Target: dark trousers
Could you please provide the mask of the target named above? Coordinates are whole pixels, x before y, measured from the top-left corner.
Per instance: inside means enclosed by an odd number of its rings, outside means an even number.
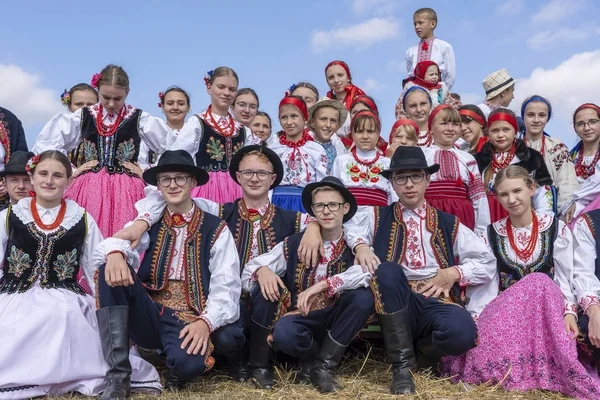
[[[151,349],[158,348],[163,350],[166,356],[166,364],[170,371],[182,379],[189,380],[201,375],[211,368],[214,362],[208,350],[203,357],[200,353],[196,355],[187,355],[187,349],[180,349],[183,339],[179,339],[180,332],[189,322],[179,317],[175,311],[152,300],[132,268],[131,271],[134,278],[134,284],[129,286],[109,287],[105,280],[105,264],[99,269],[97,294],[101,308],[116,306],[129,306],[129,334],[132,341],[142,347]],[[243,346],[245,339],[241,322],[239,321],[223,326],[211,333],[210,341],[214,347],[215,352],[227,356],[232,355]]]
[[[312,311],[306,316],[299,314],[289,314],[278,319],[273,328],[273,339],[271,344],[274,349],[296,358],[304,358],[313,357],[318,349],[314,342],[321,343],[329,330],[332,339],[342,345],[348,345],[364,326],[367,320],[374,312],[374,302],[372,292],[367,288],[359,288],[341,294],[335,305]],[[253,292],[253,318],[257,323],[264,322],[268,326],[274,320],[278,304],[264,299],[259,288]]]
[[[578,338],[578,349],[593,359],[594,363],[600,363],[600,349],[596,347],[590,342],[588,334],[589,334],[589,317],[585,314],[584,314],[580,308],[578,318],[578,325],[580,332],[580,338]]]
[[[414,341],[431,336],[434,345],[443,352],[449,355],[461,355],[476,346],[477,331],[476,326],[468,311],[459,305],[448,303],[433,297],[426,298],[421,294],[412,291],[401,266],[397,263],[385,262],[380,265],[375,275],[375,283],[372,287],[374,293],[377,310],[386,314],[393,313],[408,307]]]

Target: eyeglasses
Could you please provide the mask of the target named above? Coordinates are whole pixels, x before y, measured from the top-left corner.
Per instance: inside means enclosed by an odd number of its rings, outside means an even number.
[[[180,176],[170,177],[165,176],[159,177],[158,177],[157,181],[160,186],[164,187],[168,187],[170,186],[172,181],[175,181],[175,184],[180,187],[184,186],[187,183],[188,179],[192,177],[191,175],[184,176],[178,175]]]
[[[258,106],[255,104],[250,104],[243,102],[237,102],[235,105],[238,107],[243,110],[244,109],[248,108],[249,110],[254,111],[258,110]]]
[[[424,181],[426,174],[415,174],[411,175],[397,175],[391,178],[398,185],[403,185],[407,184],[408,180],[410,179],[412,183],[420,183]]]
[[[342,206],[347,203],[330,202],[332,203],[316,203],[312,205],[312,208],[314,212],[319,213],[323,212],[326,207],[331,212],[336,212],[340,210],[341,206]]]
[[[587,124],[590,128],[591,128],[596,125],[600,122],[600,120],[596,119],[591,119],[587,121],[580,121],[576,123],[575,124],[576,129],[584,129]]]
[[[255,173],[258,179],[258,180],[263,181],[269,179],[274,173],[268,171],[260,170],[256,171],[250,170],[242,170],[237,172],[239,172],[239,173],[243,178],[247,180],[250,180],[254,177]]]

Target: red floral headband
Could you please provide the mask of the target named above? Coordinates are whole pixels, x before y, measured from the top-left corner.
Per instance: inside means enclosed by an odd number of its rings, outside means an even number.
[[[287,105],[292,105],[298,108],[301,112],[306,122],[307,119],[308,121],[308,112],[306,106],[306,104],[301,100],[294,97],[286,96],[281,101],[279,105],[280,110],[282,106]]]

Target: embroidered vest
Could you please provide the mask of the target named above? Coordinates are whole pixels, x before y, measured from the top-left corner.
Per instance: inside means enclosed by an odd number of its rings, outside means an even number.
[[[138,131],[139,120],[143,110],[138,109],[128,118],[123,120],[114,135],[107,137],[102,136],[98,134],[95,123],[95,118],[90,112],[88,107],[82,108],[81,137],[81,141],[74,154],[75,165],[78,167],[89,161],[98,160],[98,165],[91,170],[96,173],[105,167],[108,173],[126,173],[131,176],[136,176],[125,168],[121,165],[125,162],[136,163],[139,155],[140,139]]]
[[[498,235],[492,225],[488,225],[488,239],[497,262],[497,267],[499,274],[499,294],[527,275],[536,272],[544,273],[552,279],[554,278],[554,269],[553,250],[558,231],[558,220],[554,218],[551,226],[543,232],[540,232],[539,240],[541,240],[542,246],[539,256],[531,263],[524,265],[510,259],[507,254],[507,248],[510,246],[508,237]]]
[[[292,235],[284,240],[284,252],[287,263],[287,269],[283,281],[286,285],[288,292],[283,298],[283,306],[288,310],[295,310],[298,296],[300,292],[304,291],[317,282],[313,282],[318,268],[314,268],[304,265],[298,258],[298,247],[305,232]],[[344,239],[340,239],[334,251],[332,259],[328,264],[327,269],[327,278],[343,272],[354,264],[354,255]],[[333,305],[338,301],[339,294],[330,299],[323,295],[315,304],[314,309],[318,309]]]
[[[9,161],[11,153],[11,136],[10,125],[0,107],[0,143],[4,149],[5,154],[4,155],[4,159],[3,161],[5,165]]]
[[[596,244],[595,274],[600,280],[600,241],[597,235],[597,230],[600,225],[600,209],[596,209],[588,212],[582,215],[582,216],[586,221],[591,231]]]
[[[289,210],[285,210],[271,204],[262,218],[260,222],[260,229],[257,233],[258,253],[263,254],[269,251],[276,245],[282,241],[287,237],[299,232],[300,226],[301,213]],[[239,256],[241,270],[249,260],[250,262],[252,241],[254,233],[253,223],[249,221],[246,210],[239,199],[231,203],[227,203],[220,207],[220,213],[219,217],[226,221],[234,237]]]
[[[382,262],[387,261],[401,264],[405,253],[407,236],[405,223],[401,219],[402,212],[399,203],[394,203],[386,207],[375,207],[375,217],[374,252]],[[430,244],[438,264],[441,269],[455,266],[457,262],[453,250],[453,245],[458,231],[459,221],[456,216],[438,210],[428,205],[426,213],[426,228],[432,235]],[[457,282],[450,291],[451,301],[464,306],[465,298],[465,291]],[[410,285],[415,290],[417,286]]]
[[[84,296],[84,291],[77,282],[77,277],[80,267],[80,260],[84,242],[87,235],[86,213],[71,229],[67,230],[61,226],[54,233],[47,234],[38,229],[33,221],[27,224],[23,223],[14,213],[11,206],[7,215],[6,225],[9,236],[4,261],[2,267],[3,275],[0,279],[0,293],[23,293],[29,290],[38,279],[42,288],[63,288]]]
[[[225,137],[214,131],[211,126],[204,121],[199,115],[196,115],[200,122],[200,126],[202,130],[201,134],[201,138],[196,156],[196,165],[204,169],[209,172],[227,172],[229,169],[229,165],[232,157],[240,148],[244,146],[246,135],[245,129],[243,126],[230,137]]]
[[[205,213],[196,207],[191,220],[187,226],[189,234],[182,250],[185,251],[184,266],[184,275],[185,297],[190,308],[199,316],[204,309],[210,288],[210,272],[209,268],[210,252],[212,246],[225,226],[225,222],[213,215]],[[160,292],[168,286],[169,274],[175,246],[175,233],[172,227],[173,223],[169,212],[165,211],[160,221],[152,226],[149,232],[150,244],[137,274],[148,291],[153,292]]]

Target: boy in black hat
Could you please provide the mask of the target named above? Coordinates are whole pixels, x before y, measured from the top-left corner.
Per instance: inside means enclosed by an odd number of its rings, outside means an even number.
[[[418,147],[399,147],[394,154],[389,168],[381,173],[391,183],[400,200],[386,207],[366,208],[344,228],[350,246],[355,250],[358,261],[374,275],[371,285],[375,299],[375,306],[388,358],[392,363],[393,374],[391,388],[392,393],[399,394],[415,392],[415,387],[410,371],[415,365],[414,339],[417,343],[417,360],[420,367],[430,368],[436,373],[438,360],[444,355],[459,355],[474,347],[477,334],[476,326],[469,312],[476,314],[482,310],[469,310],[468,297],[473,285],[481,285],[491,281],[496,272],[496,260],[484,242],[454,216],[435,209],[428,205],[424,197],[431,175],[439,170],[439,164],[428,166],[423,151]]]
[[[211,369],[214,363],[212,350],[235,360],[245,341],[242,325],[238,320],[241,288],[239,276],[239,263],[234,239],[224,221],[199,209],[191,199],[191,188],[208,182],[208,174],[202,168],[196,167],[192,158],[186,151],[165,151],[156,166],[144,172],[143,177],[148,184],[157,185],[167,203],[167,208],[157,223],[152,225],[146,237],[134,251],[128,241],[114,238],[107,239],[98,246],[99,259],[106,258],[106,264],[100,266],[97,284],[99,305],[98,318],[105,357],[110,367],[107,373],[109,386],[101,399],[124,398],[128,392],[131,368],[128,358],[129,338],[144,348],[163,348],[169,373],[165,387],[179,389],[192,379]],[[146,254],[140,266],[139,253],[145,250]]]
[[[18,151],[14,152],[5,166],[3,171],[0,172],[0,178],[4,179],[4,185],[10,200],[10,204],[14,205],[23,198],[30,197],[30,193],[33,189],[30,178],[25,168],[26,164],[34,155],[34,153],[25,151]]]
[[[332,370],[338,366],[347,346],[364,325],[373,311],[374,298],[367,286],[371,275],[363,272],[359,265],[354,266],[354,256],[342,236],[342,223],[347,221],[356,213],[357,205],[355,198],[338,178],[327,177],[320,181],[307,185],[302,194],[302,203],[306,210],[317,219],[321,229],[324,252],[316,267],[307,266],[298,259],[298,247],[306,233],[300,233],[290,236],[267,253],[252,259],[244,268],[242,275],[244,290],[251,293],[253,323],[264,328],[263,341],[253,342],[252,351],[261,354],[263,376],[272,378],[273,349],[301,359],[302,370],[323,393],[336,392],[342,386],[334,380]],[[349,280],[344,275],[351,270],[353,279]],[[273,335],[266,340],[271,326]]]

